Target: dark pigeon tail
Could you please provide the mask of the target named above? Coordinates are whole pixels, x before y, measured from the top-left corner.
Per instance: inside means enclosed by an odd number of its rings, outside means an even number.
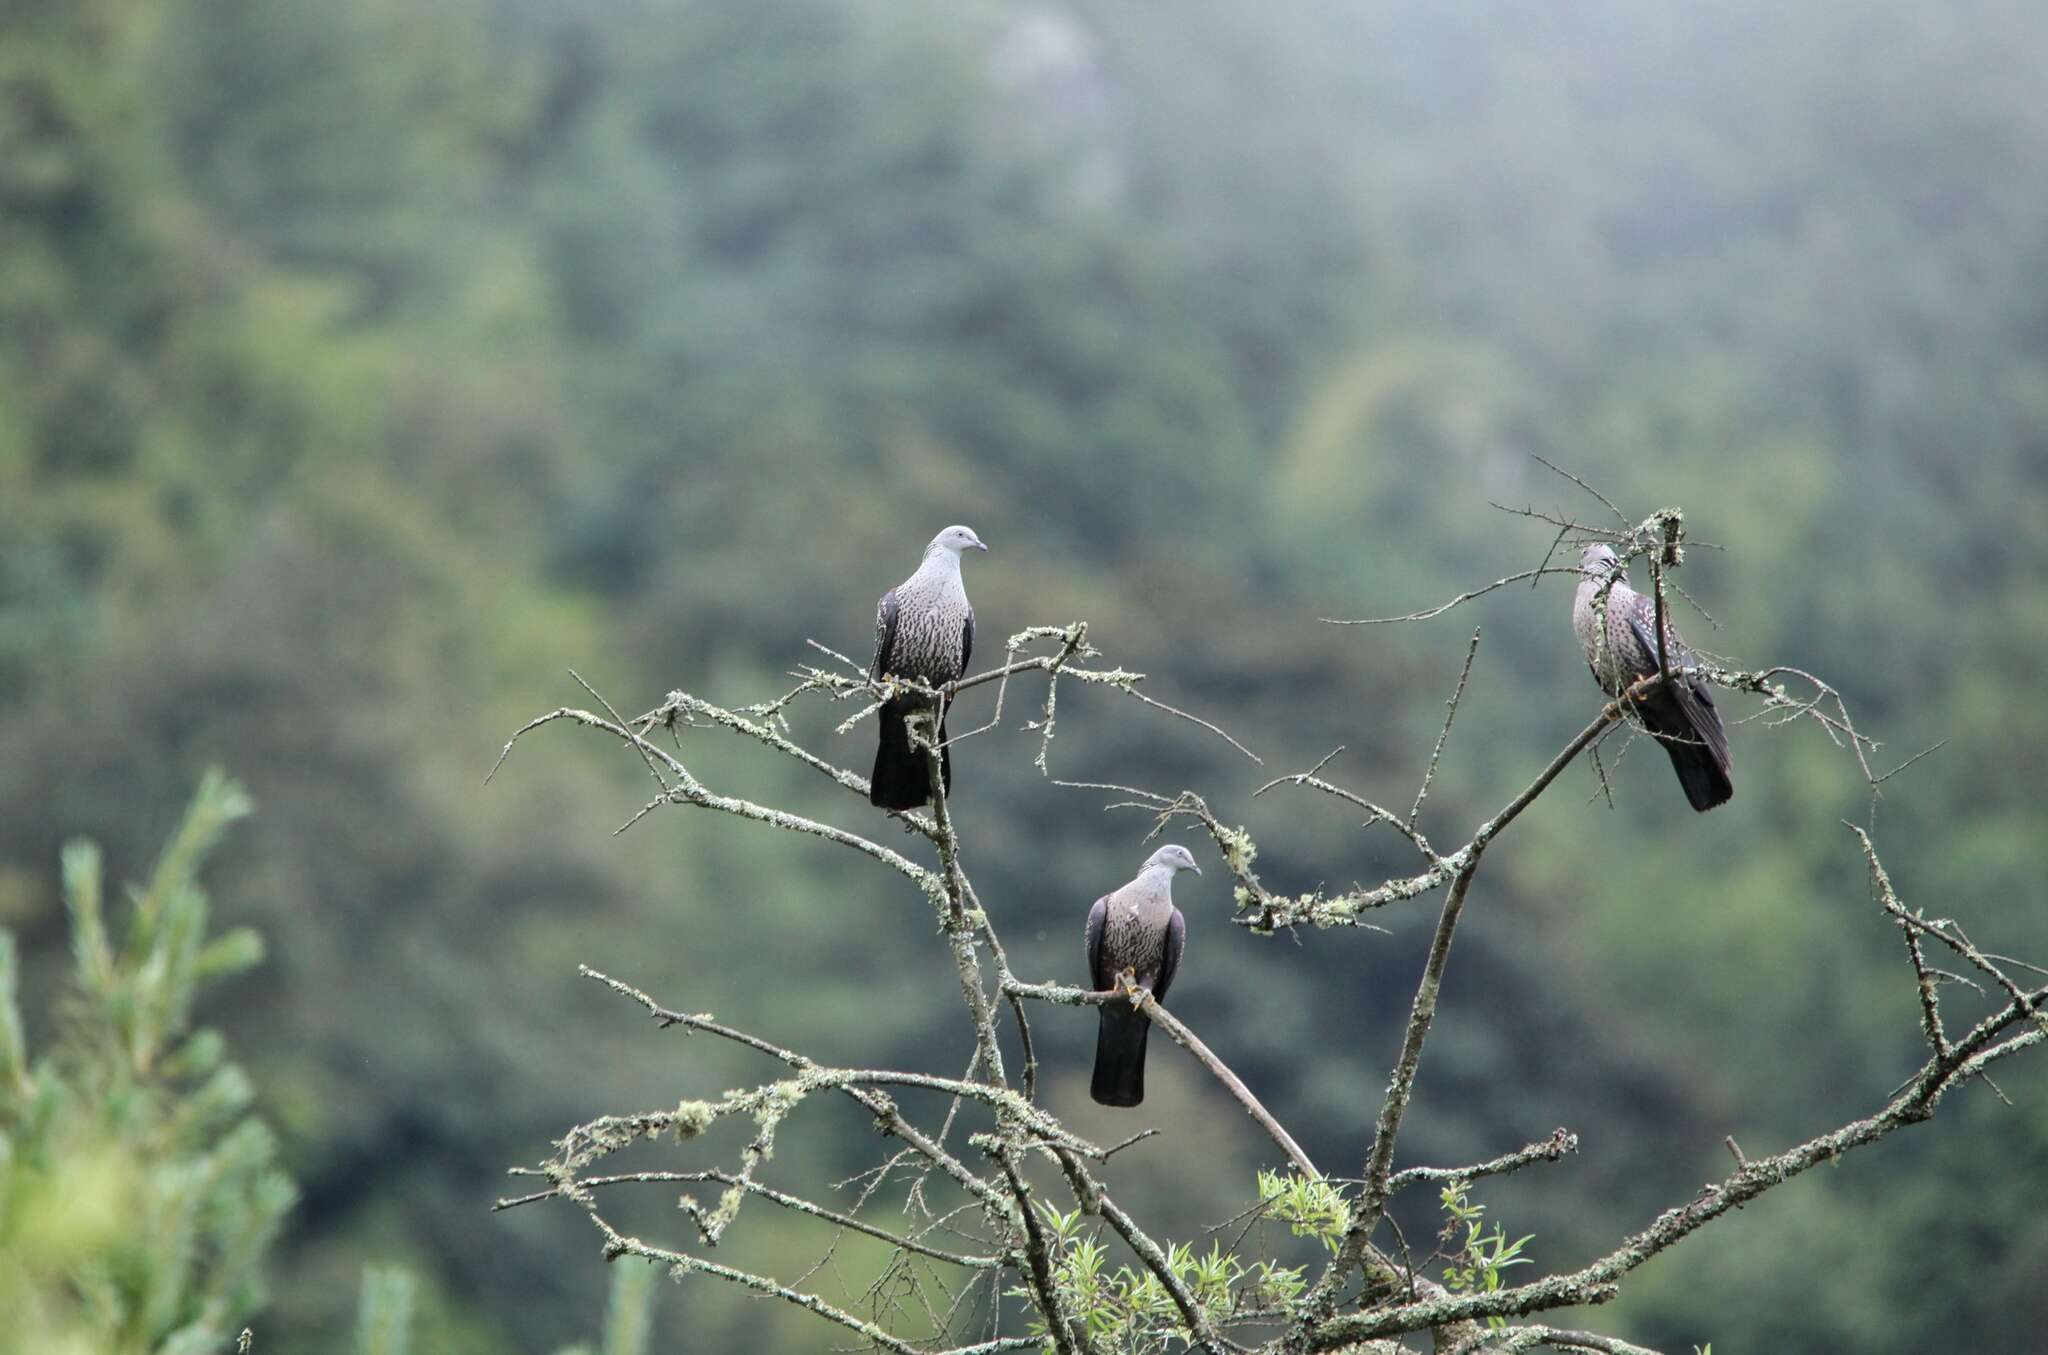
[[[870,804],[889,810],[907,810],[927,804],[929,797],[929,777],[923,755],[911,745],[904,718],[910,707],[895,701],[884,703],[878,715],[879,743],[871,781]]]
[[[884,704],[878,715],[880,738],[871,781],[870,800],[872,805],[891,810],[907,810],[925,805],[930,799],[929,774],[924,752],[911,744],[904,717],[918,707],[891,701]],[[945,747],[946,731],[943,722],[940,727],[942,781],[948,794],[951,787],[950,749]]]
[[[1091,1083],[1091,1097],[1099,1104],[1116,1107],[1133,1107],[1142,1103],[1144,1096],[1144,1072],[1147,1037],[1151,1023],[1149,1018],[1122,1003],[1112,1003],[1101,1008],[1097,1047]]]
[[[1725,730],[1706,688],[1688,683],[1680,688],[1677,698],[1647,701],[1643,710],[1647,727],[1665,747],[1692,809],[1703,813],[1728,801],[1732,796],[1731,766]]]
[[[1726,769],[1707,747],[1699,743],[1673,740],[1664,745],[1691,806],[1695,811],[1706,812],[1726,802],[1732,797],[1732,782]]]

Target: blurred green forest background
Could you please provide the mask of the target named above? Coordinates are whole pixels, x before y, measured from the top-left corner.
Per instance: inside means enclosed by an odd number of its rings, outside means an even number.
[[[1024,625],[1075,620],[1157,697],[1224,720],[1267,764],[1102,692],[1064,693],[1054,774],[1201,791],[1259,838],[1265,881],[1288,891],[1376,879],[1408,862],[1334,805],[1250,790],[1345,743],[1331,774],[1389,804],[1413,792],[1473,623],[1487,632],[1427,820],[1447,836],[1519,788],[1595,706],[1559,581],[1502,592],[1429,625],[1339,630],[1317,618],[1401,613],[1536,561],[1549,534],[1487,503],[1599,512],[1529,455],[1571,466],[1637,514],[1679,503],[1700,541],[1681,582],[1722,622],[1683,621],[1702,648],[1829,676],[1892,764],[1944,737],[1948,747],[1887,787],[1875,827],[1901,891],[2004,953],[2043,959],[2048,636],[2048,9],[2020,0],[1521,4],[1474,0],[1153,6],[878,0],[11,0],[0,8],[0,925],[16,933],[31,1046],[45,1042],[70,964],[58,847],[90,835],[115,879],[144,877],[207,765],[227,767],[257,804],[207,869],[216,922],[261,933],[269,956],[201,1003],[245,1069],[298,1193],[272,1254],[258,1350],[345,1352],[365,1261],[412,1270],[425,1351],[543,1353],[594,1329],[608,1282],[589,1226],[569,1208],[485,1209],[568,1124],[751,1081],[752,1065],[668,1034],[575,975],[580,961],[829,1059],[958,1070],[970,1046],[923,904],[824,847],[672,811],[610,836],[645,796],[644,768],[593,738],[543,732],[480,788],[507,733],[591,681],[628,711],[678,686],[730,703],[766,698],[817,641],[865,657],[875,601],[946,522],[971,523],[994,549],[968,565],[986,655]],[[1578,1264],[1728,1167],[1722,1135],[1770,1150],[1875,1106],[1919,1058],[1913,986],[1842,821],[1867,811],[1855,764],[1809,725],[1735,730],[1736,800],[1695,817],[1653,753],[1629,757],[1611,810],[1577,770],[1490,855],[1447,986],[1403,1160],[1473,1161],[1569,1125],[1585,1151],[1479,1195],[1544,1268]],[[1596,1320],[1652,1344],[1734,1351],[2022,1350],[2048,1323],[2048,1074],[2037,1059],[1961,1095],[1936,1122],[1793,1184],[1650,1264]],[[1180,892],[1192,939],[1174,1002],[1324,1164],[1356,1170],[1435,907],[1388,910],[1391,932],[1251,938],[1212,876]],[[1147,821],[1042,779],[1014,727],[961,745],[958,821],[1020,973],[1076,981],[1086,905],[1136,866]],[[1036,1021],[1055,1107],[1101,1138],[1156,1122],[1177,1141],[1120,1157],[1119,1193],[1179,1238],[1243,1208],[1271,1149],[1185,1060],[1161,1054],[1141,1113],[1086,1102],[1092,1017],[1056,1010]],[[655,1349],[825,1349],[835,1338],[802,1314],[693,1279],[659,1305]],[[687,746],[711,785],[868,825],[820,782],[699,738]],[[825,1114],[777,1165],[828,1182],[872,1161],[866,1126]],[[802,1221],[750,1212],[728,1242],[736,1260],[824,1250]],[[873,733],[809,709],[798,736],[864,772]]]

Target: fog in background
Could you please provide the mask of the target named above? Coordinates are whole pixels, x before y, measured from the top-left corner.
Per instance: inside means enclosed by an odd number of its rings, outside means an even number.
[[[672,809],[612,837],[649,793],[637,758],[558,727],[480,782],[512,729],[593,685],[629,712],[678,687],[734,705],[785,691],[811,640],[866,658],[875,602],[946,523],[970,523],[993,549],[966,564],[982,657],[1027,625],[1073,622],[1158,698],[1224,723],[1266,762],[1104,691],[1062,690],[1053,775],[1201,793],[1257,838],[1269,887],[1336,890],[1410,868],[1406,844],[1335,803],[1256,786],[1346,745],[1328,773],[1385,804],[1411,798],[1474,624],[1486,631],[1424,826],[1456,842],[1587,721],[1599,698],[1569,631],[1567,581],[1504,589],[1427,625],[1343,629],[1318,619],[1406,613],[1540,560],[1552,531],[1494,506],[1605,514],[1533,457],[1572,468],[1635,516],[1682,505],[1693,537],[1681,624],[1704,650],[1827,676],[1892,764],[1949,740],[1886,789],[1874,826],[1902,894],[2008,955],[2048,953],[2041,787],[2048,763],[2048,9],[2018,2],[1109,4],[481,0],[17,0],[0,11],[0,918],[22,942],[27,1009],[45,1014],[68,964],[57,847],[75,833],[103,841],[112,878],[142,876],[205,766],[227,767],[258,803],[210,869],[217,921],[261,930],[270,958],[203,1009],[248,1068],[302,1195],[272,1266],[268,1350],[345,1352],[363,1262],[403,1262],[423,1282],[422,1351],[538,1355],[593,1330],[606,1282],[596,1233],[568,1206],[485,1212],[570,1124],[758,1081],[759,1062],[668,1032],[575,973],[579,961],[827,1060],[958,1074],[971,1039],[924,902],[824,845]],[[1759,1156],[1876,1106],[1920,1059],[1915,990],[1843,821],[1869,813],[1860,771],[1817,727],[1733,726],[1734,802],[1694,816],[1653,748],[1623,761],[1610,808],[1577,768],[1496,846],[1472,897],[1398,1165],[1476,1161],[1569,1126],[1581,1154],[1473,1191],[1544,1270],[1577,1266],[1730,1168],[1724,1134]],[[1654,1260],[1598,1322],[1659,1347],[1791,1352],[2023,1349],[2048,1323],[2048,1072],[2024,1059],[1922,1127],[1802,1179]],[[1215,871],[1177,891],[1191,937],[1172,1003],[1333,1173],[1361,1164],[1436,907],[1386,909],[1388,933],[1246,934]],[[1034,684],[1016,685],[1001,730],[959,746],[955,811],[982,895],[1021,975],[1079,982],[1085,909],[1142,861],[1150,820],[1035,770]],[[1242,1210],[1275,1150],[1194,1066],[1160,1041],[1141,1111],[1087,1102],[1093,1014],[1050,1008],[1034,1019],[1051,1106],[1097,1140],[1168,1129],[1116,1161],[1119,1197],[1178,1239]],[[833,1330],[700,1277],[662,1292],[657,1349],[825,1350]],[[693,730],[683,748],[711,786],[886,833],[819,778]],[[812,1188],[873,1165],[869,1125],[821,1106],[786,1127],[774,1171]],[[824,1252],[805,1220],[750,1209],[720,1251],[734,1265]],[[793,715],[797,738],[865,773],[874,733],[819,705]],[[1417,1243],[1442,1222],[1419,1191],[1395,1212]],[[643,1226],[680,1237],[685,1221],[656,1197]]]

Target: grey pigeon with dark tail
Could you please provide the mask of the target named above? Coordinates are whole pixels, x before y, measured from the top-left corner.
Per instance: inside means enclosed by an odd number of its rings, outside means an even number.
[[[1152,854],[1134,880],[1095,902],[1086,922],[1085,941],[1091,984],[1097,992],[1117,986],[1124,970],[1134,971],[1138,985],[1163,1004],[1185,946],[1185,921],[1171,901],[1171,880],[1179,870],[1201,871],[1185,847],[1167,844]],[[1103,1106],[1130,1107],[1142,1103],[1147,1036],[1152,1021],[1121,997],[1102,1006],[1091,1086],[1091,1097]]]
[[[890,676],[917,679],[939,688],[964,676],[973,649],[974,617],[962,582],[961,552],[988,549],[970,528],[956,525],[947,528],[930,541],[918,570],[879,599],[876,621],[876,644],[870,675],[876,682]],[[930,705],[929,699],[910,692],[885,701],[879,713],[879,745],[871,780],[870,803],[886,809],[903,810],[925,805],[930,797],[929,770],[924,752],[911,743],[904,719]],[[944,748],[946,733],[942,719],[937,730],[945,791],[951,790],[950,751]]]
[[[1608,695],[1616,697],[1636,682],[1659,672],[1654,599],[1634,591],[1625,581],[1625,564],[1609,546],[1594,542],[1583,549],[1578,566],[1583,577],[1576,590],[1572,623],[1597,682]],[[1636,706],[1647,730],[1665,748],[1692,808],[1704,813],[1732,797],[1731,763],[1727,736],[1707,683],[1696,676],[1677,675]],[[1666,611],[1665,656],[1673,671],[1691,665],[1693,660]],[[1600,623],[1600,599],[1604,590],[1604,629]]]

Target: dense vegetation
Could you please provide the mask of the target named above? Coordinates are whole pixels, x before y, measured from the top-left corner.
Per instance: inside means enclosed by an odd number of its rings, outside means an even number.
[[[1348,744],[1338,768],[1367,792],[1413,785],[1468,633],[1459,624],[1338,631],[1315,618],[1406,611],[1535,560],[1548,535],[1487,505],[1587,506],[1526,454],[1566,463],[1637,512],[1677,502],[1702,540],[1684,582],[1724,625],[1686,624],[1703,646],[1827,674],[1895,762],[1944,737],[1949,746],[1888,787],[1875,827],[1901,890],[2018,955],[2042,954],[2048,630],[2048,104],[2048,15],[2010,4],[1483,4],[1077,6],[357,0],[24,0],[0,11],[0,922],[19,938],[24,1011],[45,1012],[71,968],[58,844],[81,832],[103,843],[112,877],[142,876],[208,763],[229,765],[264,809],[216,860],[215,916],[266,937],[271,958],[211,999],[297,1186],[258,1325],[294,1350],[346,1350],[365,1259],[416,1273],[423,1349],[547,1351],[590,1330],[606,1284],[590,1234],[566,1212],[486,1216],[500,1170],[594,1107],[716,1093],[724,1055],[657,1039],[574,978],[584,960],[682,1003],[878,1064],[921,1050],[953,994],[901,984],[900,960],[936,943],[891,888],[782,843],[667,818],[609,837],[642,798],[636,770],[566,737],[478,788],[508,730],[573,693],[568,666],[634,710],[675,684],[736,701],[769,696],[812,639],[863,653],[874,599],[943,522],[971,522],[994,549],[969,569],[984,636],[1086,617],[1096,644],[1188,707],[1228,715],[1276,773]],[[1616,809],[1557,795],[1478,891],[1412,1133],[1435,1161],[1470,1160],[1570,1125],[1586,1151],[1485,1201],[1544,1264],[1574,1260],[1721,1168],[1721,1135],[1781,1144],[1885,1093],[1915,1057],[1914,998],[1840,820],[1866,811],[1854,765],[1812,730],[1737,729],[1735,803],[1695,819],[1651,757],[1629,757]],[[1783,1192],[1653,1264],[1613,1319],[1652,1343],[1777,1350],[2013,1348],[2048,1321],[2048,1225],[2024,1184],[2048,1170],[2048,1075],[2020,1066],[1945,1122]],[[1395,935],[1252,939],[1196,889],[1176,1004],[1327,1162],[1357,1160],[1418,959],[1422,918],[1390,916]],[[1023,972],[1075,979],[1085,904],[1135,865],[1144,823],[1047,784],[1013,733],[962,745],[959,814]],[[1218,743],[1074,693],[1053,765],[1168,790],[1192,783],[1258,830],[1267,882],[1295,890],[1377,873],[1394,853],[1330,809],[1246,798],[1264,776]],[[1450,820],[1497,800],[1581,722],[1593,697],[1556,586],[1498,594],[1435,807]],[[1224,1165],[1204,1181],[1160,1174],[1152,1204],[1189,1234],[1250,1201],[1263,1150],[1198,1080],[1159,1060],[1155,1118]],[[814,1345],[803,1320],[694,1284],[659,1314],[718,1348]],[[1041,1023],[1078,1126],[1092,1022]],[[820,806],[816,788],[706,746],[707,764],[775,801]],[[785,1221],[756,1218],[734,1252],[799,1245]],[[860,1145],[803,1144],[823,1181]]]

